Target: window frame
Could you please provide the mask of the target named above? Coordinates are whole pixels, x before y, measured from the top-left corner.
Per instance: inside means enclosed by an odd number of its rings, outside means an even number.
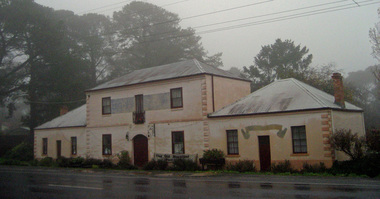
[[[306,154],[308,150],[307,149],[307,143],[306,126],[304,125],[300,126],[293,126],[291,127],[292,135],[292,142],[293,154]],[[296,137],[295,134],[297,133],[304,133],[304,138],[300,138],[300,135],[298,135],[298,138],[294,138]],[[294,150],[296,149],[294,148],[299,147],[299,151]],[[305,141],[305,145],[302,144],[302,141]],[[303,128],[302,130],[301,132],[301,128]],[[297,141],[297,143],[294,142]]]
[[[71,138],[71,154],[73,155],[77,155],[77,138],[78,137],[74,136],[72,137]],[[75,143],[74,141],[75,139]]]
[[[239,155],[239,142],[238,138],[239,138],[238,134],[238,130],[236,129],[232,129],[230,130],[226,130],[227,142],[227,154],[230,155]],[[236,141],[233,139],[234,140],[230,140],[231,136],[229,136],[230,134],[236,134],[231,137],[235,138],[235,135],[236,135]],[[233,146],[229,146],[232,144]],[[236,145],[235,147],[234,145],[235,143]]]
[[[171,107],[172,109],[177,108],[183,108],[183,91],[182,87],[177,87],[179,88],[174,88],[170,89],[170,99]],[[174,99],[179,99],[179,97],[177,98],[173,98],[173,92],[177,90],[180,90],[180,95],[181,93],[180,99],[181,105],[179,106],[174,106],[173,101],[174,103]]]
[[[102,137],[102,155],[112,155],[112,135],[110,134],[103,134]],[[105,142],[105,138],[108,137],[109,137],[109,143],[110,141],[109,146],[109,152],[106,152],[106,147],[109,145],[106,143]]]
[[[110,115],[112,111],[111,102],[111,97],[105,97],[103,98],[102,99],[102,115]],[[109,100],[109,105],[105,105],[105,100]],[[109,107],[109,112],[106,112],[105,109],[107,107]]]
[[[48,153],[48,138],[42,138],[42,155],[47,155]]]
[[[144,98],[143,94],[138,94],[140,95],[135,95],[135,112],[138,113],[143,113],[144,111]]]
[[[184,135],[184,131],[173,131],[172,134],[172,154],[185,154],[185,144]],[[182,153],[176,153],[175,149],[175,145],[179,143],[182,143]],[[175,135],[181,135],[182,137],[182,142],[175,142]]]

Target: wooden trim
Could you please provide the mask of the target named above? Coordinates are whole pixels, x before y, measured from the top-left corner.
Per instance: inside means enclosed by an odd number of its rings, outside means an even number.
[[[172,134],[172,154],[177,154],[175,153],[174,152],[174,134],[177,133],[181,133],[183,138],[183,153],[181,154],[185,154],[185,142],[184,131],[173,131]]]
[[[112,110],[111,103],[111,97],[105,97],[103,98],[102,99],[102,115],[110,115],[112,111],[110,110]],[[104,104],[104,100],[109,100],[110,104],[109,103],[110,111],[109,113],[105,113],[104,108],[105,107]]]
[[[102,155],[106,155],[107,156],[112,155],[112,134],[102,134]],[[105,154],[104,151],[105,151],[104,144],[104,137],[107,137],[105,136],[110,136],[110,154]]]
[[[230,130],[226,130],[227,140],[227,155],[239,155],[239,142],[238,138],[239,138],[238,134],[238,130],[236,129],[232,129]],[[231,132],[236,133],[237,139],[237,145],[238,145],[237,147],[238,153],[231,153],[230,150],[229,146],[228,137],[229,132]]]
[[[182,108],[183,108],[183,91],[182,87],[178,87],[178,88],[174,88],[170,89],[170,99],[171,109]],[[180,89],[181,93],[181,106],[175,106],[173,105],[173,101],[172,92],[175,90],[177,90]]]

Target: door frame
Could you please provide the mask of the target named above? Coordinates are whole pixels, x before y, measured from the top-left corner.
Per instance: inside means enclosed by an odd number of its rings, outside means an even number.
[[[271,149],[270,140],[270,136],[268,135],[261,135],[263,136],[258,136],[258,145],[259,155],[260,167],[260,171],[269,171],[271,166],[271,152],[270,147]],[[261,148],[263,150],[265,150],[264,146],[268,150],[266,154],[265,153],[266,157],[263,157],[261,156],[265,154],[262,154]],[[268,144],[263,144],[261,141],[260,143],[260,139],[265,139],[267,138],[268,140]],[[266,163],[265,165],[263,164],[265,161]],[[267,163],[267,162],[269,162],[269,166]],[[268,152],[269,154],[269,155],[267,154]]]
[[[143,164],[141,165],[137,165],[141,162],[136,162],[136,160],[139,160],[135,157],[137,156],[136,153],[137,153],[136,148],[136,138],[140,138],[144,139],[144,142],[146,142],[146,152],[144,154],[145,157],[143,158],[141,158],[147,162],[145,162],[146,164],[149,160],[149,147],[148,140],[147,136],[143,135],[144,134],[139,134],[135,136],[134,136],[132,140],[133,142],[133,162],[135,166],[139,166],[139,167],[143,166]]]
[[[56,150],[57,154],[56,152],[57,158],[57,159],[61,157],[62,155],[62,144],[61,140],[56,140],[56,146],[57,152]]]

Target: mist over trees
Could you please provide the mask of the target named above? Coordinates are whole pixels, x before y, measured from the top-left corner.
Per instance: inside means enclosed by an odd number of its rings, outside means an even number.
[[[61,10],[57,11],[40,5],[31,0],[0,0],[0,107],[7,106],[10,113],[15,109],[14,102],[21,99],[29,106],[30,111],[29,115],[23,118],[24,124],[31,128],[31,132],[37,126],[58,116],[60,108],[64,106],[72,109],[84,103],[85,99],[84,90],[88,89],[105,80],[125,74],[132,70],[170,63],[181,60],[195,58],[215,66],[221,66],[221,52],[210,56],[200,43],[201,37],[195,35],[195,30],[188,28],[181,28],[179,24],[180,20],[178,16],[152,4],[141,2],[133,2],[127,5],[120,11],[115,13],[113,19],[99,14],[87,14],[79,16],[70,11]]]

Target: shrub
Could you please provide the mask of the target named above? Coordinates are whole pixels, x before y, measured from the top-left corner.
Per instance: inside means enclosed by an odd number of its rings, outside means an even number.
[[[39,161],[39,166],[44,166],[49,167],[54,166],[54,162],[53,158],[49,157],[46,157],[42,159]]]
[[[99,166],[102,162],[102,160],[92,158],[88,158],[84,160],[82,164],[82,167],[85,168],[92,168],[93,166],[94,165]]]
[[[255,172],[256,170],[254,165],[254,161],[252,160],[239,160],[239,161],[235,163],[231,163],[227,165],[227,170],[233,171],[244,172]]]
[[[69,158],[61,157],[60,157],[56,160],[56,164],[57,163],[59,167],[70,167],[70,162]]]
[[[331,146],[334,150],[342,151],[346,154],[353,160],[359,159],[363,158],[366,150],[366,145],[365,138],[361,136],[360,138],[357,134],[358,133],[352,134],[350,128],[349,130],[343,129],[339,129],[334,133],[330,136],[330,140]]]
[[[81,157],[76,157],[78,158],[70,158],[69,161],[69,166],[72,167],[82,167],[85,160],[85,159]]]
[[[146,170],[166,170],[168,166],[168,162],[165,160],[153,160],[149,161],[146,165],[144,165],[143,169]]]
[[[131,161],[128,151],[121,151],[120,154],[117,154],[118,159],[119,157],[119,162],[117,164],[118,167],[124,169],[136,169],[136,167],[135,166],[131,164]]]
[[[12,159],[22,161],[29,161],[33,160],[34,155],[33,150],[33,145],[26,142],[23,142],[21,143],[13,148],[13,149],[7,152],[4,157],[7,159]]]
[[[212,149],[210,150],[205,150],[203,154],[203,159],[210,160],[215,160],[220,159],[225,157],[225,155],[223,151],[219,149]]]
[[[275,173],[281,173],[292,172],[290,173],[296,172],[291,168],[291,164],[289,160],[285,160],[284,162],[274,163],[271,165],[271,171]]]
[[[104,160],[100,162],[99,167],[102,168],[114,168],[115,166],[112,162],[111,160],[107,159],[102,159]]]
[[[183,159],[178,159],[174,161],[172,167],[170,167],[170,170],[179,171],[194,171],[199,170],[199,167],[197,163],[191,160]]]
[[[303,169],[302,167],[301,173],[323,173],[327,171],[327,169],[324,163],[322,162],[318,163],[320,164],[315,164],[313,165],[306,163],[303,164]]]
[[[334,175],[339,174],[343,174],[347,175],[352,174],[362,175],[366,175],[370,177],[375,177],[380,175],[380,155],[378,154],[370,154],[372,155],[368,155],[363,158],[359,160],[337,161],[334,162],[332,167],[328,170],[329,172],[330,173]]]

